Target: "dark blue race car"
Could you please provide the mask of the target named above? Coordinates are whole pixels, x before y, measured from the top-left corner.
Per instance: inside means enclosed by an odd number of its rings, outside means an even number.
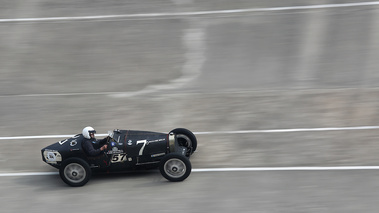
[[[182,128],[178,128],[166,133],[162,133],[146,131],[126,130],[115,130],[108,132],[107,149],[97,156],[89,156],[82,147],[83,135],[79,134],[46,147],[41,150],[43,161],[52,166],[59,169],[60,176],[64,182],[71,186],[83,186],[88,182],[93,172],[112,172],[127,171],[141,169],[159,168],[162,175],[169,181],[182,181],[190,175],[191,171],[191,165],[189,158],[193,154],[197,147],[197,140],[194,134],[189,130]],[[94,144],[95,149],[100,148],[101,144]]]

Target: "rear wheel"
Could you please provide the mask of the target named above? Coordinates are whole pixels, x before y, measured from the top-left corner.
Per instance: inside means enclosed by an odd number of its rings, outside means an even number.
[[[67,184],[74,187],[77,187],[85,185],[89,180],[91,176],[91,170],[87,162],[79,158],[72,158],[65,160],[59,170],[59,173],[62,180]]]
[[[186,147],[188,151],[187,150],[186,156],[188,157],[194,153],[192,152],[195,152],[197,148],[197,141],[196,137],[190,130],[182,128],[178,128],[171,131],[171,132],[175,133],[177,140],[180,146],[182,146]]]
[[[168,180],[174,182],[182,181],[186,179],[190,174],[192,169],[191,164],[188,158],[182,155],[174,153],[171,153],[167,155],[161,160],[159,168],[162,175],[164,177]]]

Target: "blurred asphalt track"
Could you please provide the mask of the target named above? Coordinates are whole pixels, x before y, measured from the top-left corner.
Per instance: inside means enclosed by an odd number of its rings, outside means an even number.
[[[378,126],[379,112],[379,7],[378,2],[372,1],[335,0],[291,1],[214,0],[202,1],[195,0],[97,1],[0,0],[0,137],[55,135],[77,134],[87,125],[94,126],[99,134],[115,128],[148,130],[166,132],[178,127],[184,127],[196,132],[223,132],[219,134],[198,134],[199,149],[191,159],[193,168],[243,168],[379,166],[379,129],[344,129],[333,131],[251,132],[232,134],[242,130],[267,130]],[[169,183],[157,172],[150,172],[97,176],[82,188],[68,188],[57,175],[18,176],[0,177],[0,203],[5,212],[106,212],[299,212],[377,212],[379,191],[379,170],[343,170],[293,171],[255,171],[195,172],[183,183]],[[0,174],[30,172],[57,172],[41,160],[40,149],[60,139],[31,139],[0,140]],[[77,17],[64,19],[55,17]]]

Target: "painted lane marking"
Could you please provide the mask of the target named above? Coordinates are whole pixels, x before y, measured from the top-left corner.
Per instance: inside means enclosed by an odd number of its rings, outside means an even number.
[[[74,136],[77,134],[73,134],[69,135],[49,135],[31,136],[18,136],[4,137],[0,137],[0,140],[9,140],[26,139],[42,139],[59,138],[69,138]],[[96,134],[96,136],[101,136],[99,137],[108,136],[108,134],[107,134]]]
[[[281,129],[261,130],[250,130],[230,131],[220,131],[200,132],[194,132],[194,134],[200,135],[221,134],[243,134],[264,133],[281,133],[302,132],[308,132],[329,131],[341,131],[362,130],[368,130],[379,129],[379,126],[359,126],[355,127],[337,127],[317,128],[305,128],[285,129]]]
[[[257,167],[235,168],[212,168],[196,169],[192,169],[192,172],[239,172],[260,171],[326,171],[347,170],[379,170],[379,166],[337,166],[335,167]]]
[[[24,176],[42,176],[53,175],[57,175],[60,173],[56,172],[24,172],[20,173],[0,173],[0,177],[7,177]]]
[[[108,15],[82,16],[66,17],[55,17],[33,18],[18,18],[0,19],[0,23],[3,22],[27,22],[50,21],[69,21],[92,20],[114,19],[117,18],[155,18],[160,17],[183,16],[208,15],[221,14],[243,13],[252,12],[265,12],[276,11],[299,10],[321,9],[336,8],[350,7],[369,6],[374,6],[379,5],[379,1],[375,1],[373,2],[344,3],[338,4],[325,4],[319,5],[297,6],[281,7],[259,8],[237,9],[226,10],[206,11],[183,12],[163,13],[154,13],[132,14]]]
[[[192,172],[198,173],[207,172],[251,172],[274,171],[341,171],[364,170],[379,170],[379,166],[339,166],[335,167],[249,167],[243,168],[245,167],[239,168],[206,168],[192,169]],[[59,175],[59,172],[23,172],[19,173],[15,172],[16,173],[0,173],[0,177],[8,177],[31,176],[42,176],[55,175]]]
[[[196,135],[201,135],[224,134],[243,134],[266,133],[280,133],[303,132],[309,132],[332,131],[341,131],[364,130],[372,130],[379,129],[379,126],[359,126],[355,127],[339,127],[317,128],[306,128],[286,129],[282,129],[260,130],[248,130],[226,131],[219,131],[197,132],[192,132]],[[0,140],[6,140],[29,139],[38,139],[61,138],[67,138],[75,136],[77,134],[72,134],[68,135],[51,135],[29,136],[16,136],[4,137],[0,137]],[[108,134],[96,134],[96,136],[105,137],[103,136],[108,136]]]

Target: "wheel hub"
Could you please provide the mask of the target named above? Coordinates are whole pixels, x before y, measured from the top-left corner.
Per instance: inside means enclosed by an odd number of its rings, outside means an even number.
[[[170,159],[165,163],[164,168],[167,175],[173,178],[178,178],[184,175],[186,171],[186,166],[183,161],[182,161],[179,159]]]

